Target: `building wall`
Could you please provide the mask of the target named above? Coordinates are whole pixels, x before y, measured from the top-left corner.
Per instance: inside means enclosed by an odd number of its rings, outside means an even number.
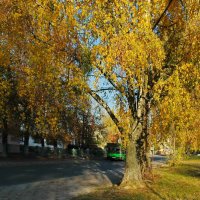
[[[24,145],[24,142],[22,141],[20,141],[20,137],[13,135],[8,135],[8,153],[20,153],[20,145]],[[41,147],[41,143],[39,143],[36,141],[31,137],[29,139],[29,146],[32,147],[37,147],[35,146]],[[0,133],[0,154],[2,151],[2,133]],[[46,139],[44,140],[45,146],[46,147],[48,147],[52,149],[54,148],[53,145],[48,145]],[[60,143],[58,143],[58,148],[64,148],[64,144]]]
[[[38,141],[31,137],[29,137],[29,146],[34,147],[39,146],[37,147],[42,147],[41,143],[38,142]],[[47,147],[48,147],[52,149],[54,148],[53,145],[51,145],[47,144],[47,140],[45,138],[44,141],[44,146]],[[58,144],[58,148],[63,148],[63,144]],[[21,142],[19,143],[22,145],[25,143]]]

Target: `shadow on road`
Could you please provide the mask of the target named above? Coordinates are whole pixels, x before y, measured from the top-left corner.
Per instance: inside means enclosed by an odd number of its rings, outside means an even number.
[[[121,180],[123,175],[123,171],[124,163],[122,162],[102,160],[97,161],[93,160],[92,161],[88,160],[71,160],[67,160],[63,162],[57,162],[42,164],[34,164],[18,166],[0,166],[0,186],[6,186],[22,184],[50,180],[54,180],[62,178],[67,179],[74,177],[78,178],[80,176],[84,176],[88,177],[90,176],[95,179],[95,178],[102,179],[102,180],[107,178],[112,184],[118,184]]]

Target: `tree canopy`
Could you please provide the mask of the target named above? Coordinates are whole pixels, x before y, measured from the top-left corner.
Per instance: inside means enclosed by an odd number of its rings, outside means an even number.
[[[149,143],[151,138],[157,134],[165,138],[175,137],[177,145],[186,149],[199,149],[199,122],[198,118],[200,94],[200,70],[199,66],[200,36],[200,15],[199,11],[200,7],[199,1],[187,0],[124,0],[120,1],[112,0],[89,0],[83,1],[49,0],[41,1],[5,0],[0,3],[0,46],[1,88],[0,111],[5,130],[5,124],[11,105],[9,100],[16,96],[17,102],[14,103],[14,110],[20,114],[22,119],[28,118],[33,121],[37,130],[44,135],[57,135],[66,131],[65,122],[67,118],[62,116],[70,115],[72,109],[86,110],[89,106],[88,95],[95,99],[107,112],[115,124],[127,146],[126,168],[123,183],[142,183],[142,174],[149,166]],[[109,107],[105,94],[111,94],[115,111]],[[95,88],[91,82],[90,76],[94,76]],[[106,87],[102,87],[101,81],[102,77],[106,83]]]

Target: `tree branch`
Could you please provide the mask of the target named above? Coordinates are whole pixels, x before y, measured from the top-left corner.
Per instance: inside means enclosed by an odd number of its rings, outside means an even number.
[[[152,31],[154,31],[156,27],[159,23],[169,8],[173,1],[174,0],[169,0],[169,1],[165,9],[154,25],[152,29],[154,30]]]
[[[116,89],[112,87],[108,88],[102,88],[98,90],[91,90],[91,91],[96,93],[97,92],[108,91],[112,90],[113,91],[117,90]]]
[[[101,106],[105,109],[115,124],[120,132],[121,133],[123,133],[123,127],[120,126],[119,121],[113,112],[107,104],[99,95],[95,93],[90,90],[89,93]]]
[[[188,16],[188,15],[186,7],[183,1],[181,0],[179,0],[180,3],[183,8],[183,9],[185,13],[185,18],[187,22]]]
[[[117,88],[115,89],[122,93],[125,91],[122,87],[118,87],[113,81],[111,77],[108,73],[102,71],[104,70],[102,68],[97,66],[97,70],[98,68],[99,70],[104,76],[105,78],[106,76],[106,78],[114,88]]]

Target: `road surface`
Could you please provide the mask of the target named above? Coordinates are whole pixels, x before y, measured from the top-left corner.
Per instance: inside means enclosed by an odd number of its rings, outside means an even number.
[[[99,187],[111,186],[113,184],[118,184],[123,176],[124,162],[120,161],[112,161],[102,160],[98,161],[92,160],[72,160],[56,161],[28,162],[19,162],[14,164],[4,165],[0,165],[0,200],[33,200],[37,199],[46,200],[67,200],[78,195],[85,193],[90,192]]]
[[[0,200],[33,200],[37,199],[42,200],[68,200],[76,196],[81,194],[90,192],[99,187],[111,186],[111,185],[120,183],[123,176],[124,168],[124,161],[95,160],[67,159],[62,161],[33,161],[11,162],[6,163],[0,162]],[[162,156],[155,156],[152,158],[153,162],[153,166],[157,165],[161,165],[165,162],[166,158]]]

